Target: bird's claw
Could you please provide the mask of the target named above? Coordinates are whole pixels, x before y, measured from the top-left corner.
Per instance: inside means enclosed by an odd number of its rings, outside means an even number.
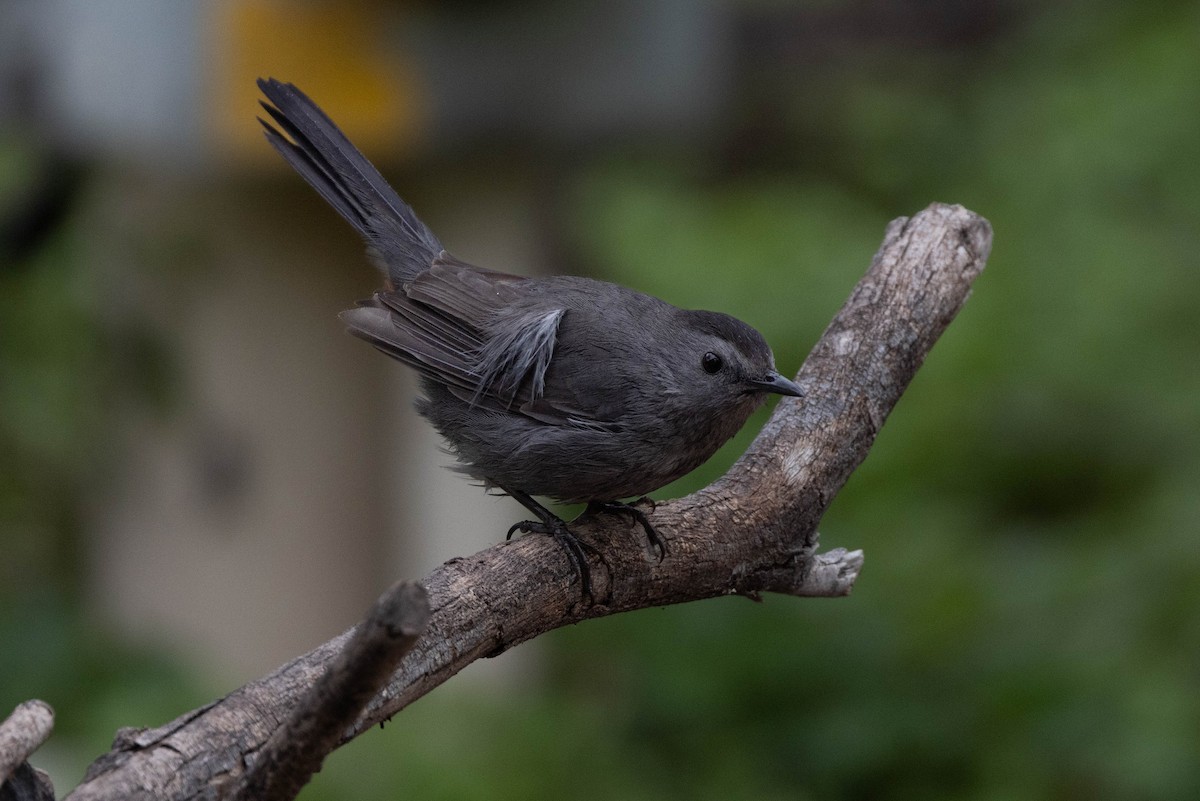
[[[633,505],[615,501],[589,503],[588,511],[594,513],[622,514],[633,518],[643,529],[650,545],[658,554],[658,561],[662,562],[667,554],[666,542],[656,531],[645,512]]]
[[[535,533],[551,536],[563,547],[580,579],[583,598],[590,604],[594,602],[590,572],[585,551],[599,556],[599,551],[593,546],[572,534],[564,521],[556,518],[552,521],[537,521],[529,520],[518,522],[509,528],[506,539],[510,540],[515,532],[519,531],[523,534]]]

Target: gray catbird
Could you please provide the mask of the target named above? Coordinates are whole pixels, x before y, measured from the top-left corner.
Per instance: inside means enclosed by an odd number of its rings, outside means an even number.
[[[770,392],[800,397],[801,389],[776,371],[771,350],[757,330],[734,318],[717,312],[685,310],[625,287],[581,277],[524,277],[478,268],[454,258],[316,104],[292,84],[260,79],[257,84],[270,102],[261,104],[278,128],[260,119],[270,143],[365,239],[370,256],[387,277],[387,288],[340,316],[352,333],[419,372],[424,395],[416,406],[452,446],[462,472],[515,498],[539,518],[509,529],[551,534],[562,543],[578,571],[585,596],[591,597],[584,547],[561,520],[531,496],[546,496],[566,503],[588,503],[588,512],[624,512],[638,519],[662,559],[666,547],[642,512],[619,501],[657,489],[700,465],[734,434]]]

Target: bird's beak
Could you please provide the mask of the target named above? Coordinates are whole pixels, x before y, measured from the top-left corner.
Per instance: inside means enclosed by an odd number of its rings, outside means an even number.
[[[784,377],[775,371],[771,371],[764,379],[753,379],[748,382],[759,391],[776,393],[782,395],[802,397],[804,393],[796,383]]]

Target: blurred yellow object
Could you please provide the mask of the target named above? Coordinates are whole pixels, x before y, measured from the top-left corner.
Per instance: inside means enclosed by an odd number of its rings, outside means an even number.
[[[262,114],[255,78],[274,77],[297,85],[337,118],[340,126],[370,156],[396,158],[411,154],[421,139],[422,125],[427,117],[415,73],[400,53],[390,50],[382,31],[395,28],[395,5],[363,1],[305,0],[218,0],[209,19],[212,60],[207,100],[212,109],[210,137],[220,157],[251,160],[279,168],[286,167],[264,143],[260,127],[253,118]]]

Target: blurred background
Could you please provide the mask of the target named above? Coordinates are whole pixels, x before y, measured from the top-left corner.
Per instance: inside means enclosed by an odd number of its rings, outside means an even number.
[[[759,327],[791,374],[866,268],[888,221],[937,201],[961,203],[991,219],[996,239],[988,270],[822,524],[823,546],[864,547],[868,563],[853,596],[838,601],[734,598],[631,614],[559,631],[475,668],[334,755],[301,798],[1191,799],[1200,796],[1200,260],[1200,3],[1185,2],[642,0],[511,2],[0,0],[0,714],[34,696],[58,710],[56,735],[34,758],[67,791],[122,726],[154,726],[230,690],[351,626],[386,585],[495,542],[521,509],[449,474],[436,437],[413,414],[408,372],[345,334],[334,316],[379,284],[354,234],[267,146],[257,125],[256,76],[295,81],[341,123],[457,256],[501,270],[585,273],[627,284],[682,306],[725,310]],[[683,495],[724,471],[761,425],[761,415],[712,462],[658,496]]]

